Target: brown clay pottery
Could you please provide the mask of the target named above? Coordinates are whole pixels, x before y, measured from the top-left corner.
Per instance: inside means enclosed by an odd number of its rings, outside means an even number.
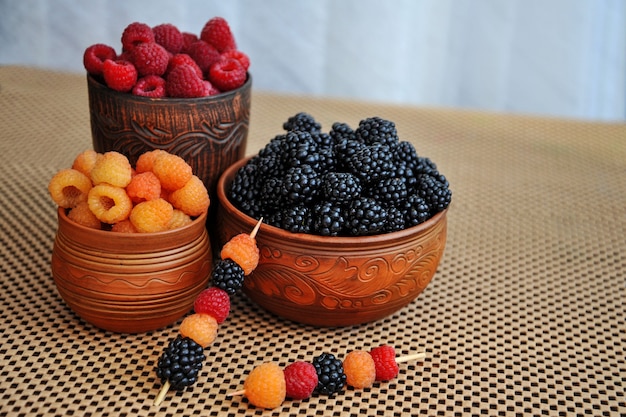
[[[244,156],[246,147],[250,113],[252,79],[249,75],[246,83],[237,89],[214,96],[198,98],[149,98],[114,91],[92,76],[87,75],[92,140],[95,151],[102,153],[113,150],[125,154],[134,166],[139,155],[153,149],[162,149],[180,156],[192,166],[193,171],[205,184],[211,197],[215,196],[215,186],[220,175],[227,167]]]
[[[55,283],[59,293],[71,309],[84,320],[102,329],[124,333],[140,333],[161,328],[175,322],[191,310],[196,296],[207,286],[213,264],[210,243],[205,225],[206,214],[195,219],[190,225],[165,232],[132,234],[90,229],[75,223],[67,217],[64,209],[58,208],[58,229],[54,243],[51,261],[51,267]]]
[[[289,232],[266,224],[262,225],[256,237],[260,252],[258,267],[244,280],[244,291],[255,303],[278,316],[297,322],[322,327],[348,326],[379,320],[396,312],[411,302],[426,288],[436,271],[445,248],[447,227],[446,210],[417,226],[393,233],[363,237],[327,237]],[[238,233],[251,231],[257,221],[238,210],[227,198],[227,192],[237,171],[248,160],[241,160],[226,170],[218,182],[217,193],[219,202],[218,215],[218,241],[222,244]]]

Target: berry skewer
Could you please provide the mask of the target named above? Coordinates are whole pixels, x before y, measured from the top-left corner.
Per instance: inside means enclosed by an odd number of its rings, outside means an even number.
[[[216,339],[219,325],[228,317],[230,310],[230,297],[238,292],[242,287],[244,277],[252,272],[258,264],[259,252],[255,238],[263,219],[261,218],[257,223],[250,234],[242,233],[231,238],[223,247],[220,253],[220,259],[212,272],[211,279],[211,286],[200,293],[194,302],[194,312],[183,319],[179,329],[179,334],[166,348],[157,362],[156,372],[163,385],[154,401],[154,406],[160,406],[170,388],[177,390],[182,390],[194,384],[206,358],[203,352]]]
[[[370,351],[356,350],[349,352],[342,362],[331,353],[324,353],[314,358],[311,363],[301,361],[293,362],[283,370],[275,363],[267,362],[255,367],[244,381],[243,389],[227,394],[228,397],[245,396],[252,405],[261,408],[272,409],[281,405],[286,398],[301,400],[308,398],[315,392],[322,394],[331,395],[341,391],[347,385],[357,389],[369,388],[377,381],[388,381],[396,377],[399,372],[398,364],[426,358],[426,353],[422,352],[404,356],[396,357],[394,348],[388,344],[374,348]]]

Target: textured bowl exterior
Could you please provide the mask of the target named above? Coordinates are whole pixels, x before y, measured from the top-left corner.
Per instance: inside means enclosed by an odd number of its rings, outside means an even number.
[[[58,209],[58,228],[52,252],[51,269],[58,292],[73,311],[84,320],[102,329],[123,333],[140,333],[161,328],[175,322],[190,311],[197,296],[207,286],[213,264],[209,237],[205,226],[206,214],[198,218],[191,224],[180,229],[157,233],[129,234],[89,229],[74,222],[67,217],[64,209]]]
[[[348,326],[375,321],[389,316],[413,301],[426,287],[434,276],[445,248],[447,227],[447,209],[420,225],[393,233],[363,237],[326,237],[289,232],[266,224],[262,225],[257,235],[257,241],[260,251],[259,266],[244,280],[244,292],[258,305],[279,316],[296,322],[322,327]],[[247,160],[241,160],[226,170],[218,182],[217,193],[219,202],[218,215],[218,241],[222,244],[238,233],[251,231],[257,221],[239,211],[227,198],[227,192],[237,171]]]
[[[215,186],[220,175],[229,166],[244,156],[246,148],[250,114],[252,80],[250,76],[242,87],[216,96],[197,98],[171,98],[153,99],[115,91],[107,87],[89,74],[87,78],[92,140],[94,149],[98,152],[117,151],[126,155],[133,165],[141,154],[154,149],[162,149],[182,157],[192,166],[194,172],[205,184],[211,196],[215,196]]]

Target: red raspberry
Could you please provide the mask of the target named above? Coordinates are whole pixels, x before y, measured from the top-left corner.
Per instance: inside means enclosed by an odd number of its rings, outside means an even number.
[[[211,44],[220,52],[222,52],[231,49],[236,49],[236,42],[229,26],[226,20],[220,17],[214,17],[207,22],[203,28],[200,35],[200,39]]]
[[[139,22],[133,22],[126,27],[123,32],[121,40],[122,44],[122,51],[130,51],[136,46],[142,43],[150,42],[154,42],[154,34],[151,28],[147,24]]]
[[[154,34],[155,42],[162,46],[171,53],[176,54],[182,50],[183,46],[183,35],[175,25],[166,23],[155,26],[152,30]]]
[[[83,60],[84,66],[88,73],[94,75],[102,75],[102,70],[103,64],[106,59],[115,60],[117,56],[113,47],[103,44],[94,44],[85,49]]]
[[[210,44],[204,41],[200,40],[190,45],[187,52],[198,65],[203,73],[207,72],[212,64],[220,60],[220,55],[216,48]]]
[[[188,54],[180,53],[170,58],[167,71],[168,73],[177,66],[182,65],[188,65],[192,66],[197,73],[198,77],[203,78],[203,72],[195,61]]]
[[[205,96],[211,96],[219,94],[221,91],[214,86],[213,86],[211,82],[207,80],[204,81],[205,89]]]
[[[230,311],[230,299],[227,292],[217,287],[210,287],[210,288],[203,290],[197,297],[194,303],[194,309],[195,313],[210,315],[215,318],[218,324],[223,323],[228,316]]]
[[[213,85],[223,92],[235,89],[241,86],[245,83],[247,75],[245,70],[238,60],[231,58],[225,58],[227,59],[222,59],[211,66],[209,72],[209,79]]]
[[[103,68],[103,75],[106,85],[110,88],[117,91],[124,92],[131,91],[137,80],[137,71],[133,64],[127,61],[121,60],[110,60],[108,59],[104,61]]]
[[[168,75],[166,81],[166,91],[170,97],[188,98],[199,97],[203,97],[205,94],[205,88],[203,80],[198,76],[193,67],[186,65],[180,65],[173,69]]]
[[[132,94],[140,96],[150,97],[155,98],[161,98],[166,96],[165,83],[166,85],[165,79],[157,75],[147,75],[147,76],[140,78],[135,85],[132,90]]]
[[[399,372],[399,368],[396,359],[395,349],[389,345],[384,345],[379,347],[375,348],[370,351],[370,355],[374,361],[376,370],[376,381],[388,381],[396,377]]]
[[[184,32],[182,33],[183,39],[183,46],[181,50],[182,53],[188,53],[188,49],[190,45],[199,40],[198,36],[196,34],[188,32]]]
[[[310,363],[301,361],[297,361],[287,366],[283,371],[286,384],[286,396],[296,400],[303,400],[310,397],[318,384],[318,376],[315,367]]]
[[[137,45],[131,52],[132,61],[136,68],[139,76],[152,75],[163,75],[167,69],[169,60],[169,54],[165,48],[155,42],[148,42]]]
[[[250,64],[250,60],[248,56],[244,53],[242,51],[236,50],[230,50],[223,52],[221,55],[222,58],[233,58],[239,61],[246,71],[249,69]]]

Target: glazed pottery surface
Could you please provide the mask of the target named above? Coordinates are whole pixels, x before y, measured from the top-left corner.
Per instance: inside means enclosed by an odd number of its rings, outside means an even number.
[[[51,267],[55,283],[59,293],[71,309],[84,320],[102,329],[124,333],[139,333],[161,328],[175,322],[190,311],[197,295],[207,286],[213,264],[210,243],[205,225],[206,214],[194,220],[190,225],[173,230],[155,233],[118,233],[87,228],[74,222],[67,217],[64,208],[58,210],[58,228],[52,252]]]
[[[87,75],[91,127],[93,147],[97,152],[116,151],[125,154],[133,165],[141,154],[154,149],[162,149],[182,157],[192,166],[193,171],[205,184],[211,196],[215,197],[215,186],[220,175],[226,168],[244,156],[247,140],[250,112],[252,79],[249,75],[246,83],[240,88],[214,96],[198,98],[150,98],[117,92],[107,87],[95,78]]]
[[[447,227],[447,209],[419,225],[393,233],[361,237],[327,237],[289,232],[266,224],[262,225],[256,237],[260,252],[258,267],[244,280],[244,292],[258,305],[279,316],[296,322],[323,327],[346,326],[375,321],[391,315],[414,300],[426,287],[434,276],[445,248]],[[247,159],[238,162],[226,170],[218,182],[217,193],[219,202],[218,215],[218,241],[222,244],[238,233],[250,233],[257,221],[238,210],[227,198],[227,192],[238,169],[246,163]]]

